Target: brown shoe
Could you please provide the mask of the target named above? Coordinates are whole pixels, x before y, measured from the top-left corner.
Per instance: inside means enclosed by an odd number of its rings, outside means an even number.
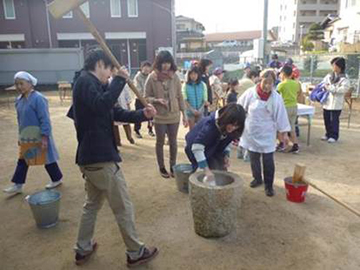
[[[145,264],[147,263],[156,257],[159,252],[159,250],[155,247],[148,247],[150,248],[145,247],[144,250],[142,257],[139,258],[135,260],[132,260],[127,254],[127,266],[130,268]]]
[[[78,253],[76,253],[75,260],[75,264],[79,266],[82,265],[88,261],[93,253],[95,252],[98,246],[96,242],[94,242],[92,246],[92,251],[89,253],[85,255],[82,255]]]

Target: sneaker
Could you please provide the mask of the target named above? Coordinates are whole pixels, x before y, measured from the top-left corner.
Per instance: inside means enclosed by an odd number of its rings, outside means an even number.
[[[285,150],[284,144],[282,142],[278,144],[276,148],[276,152],[284,152]]]
[[[155,137],[155,135],[151,129],[148,133],[150,135],[148,136]]]
[[[166,169],[165,168],[161,168],[160,171],[161,176],[164,178],[170,178],[170,176]]]
[[[143,254],[140,258],[134,260],[129,257],[129,255],[127,255],[127,265],[129,268],[134,267],[145,264],[152,260],[153,259],[158,255],[159,251],[156,247],[152,247],[146,248],[145,246]]]
[[[271,197],[275,195],[275,193],[272,187],[270,188],[266,188],[265,191],[266,196]]]
[[[322,139],[320,140],[324,141],[328,141],[329,138],[326,136],[324,136],[320,138]]]
[[[299,148],[298,144],[294,144],[290,150],[289,149],[289,153],[291,153],[295,154],[299,153]]]
[[[63,183],[63,181],[61,178],[60,180],[55,182],[51,181],[44,187],[47,189],[52,189],[57,187]]]
[[[143,138],[139,131],[135,131],[136,136],[138,139],[142,139]]]
[[[4,189],[3,192],[9,194],[21,194],[22,192],[22,185],[20,184],[15,184],[9,187]]]
[[[326,141],[329,143],[335,143],[338,141],[333,138],[330,138]]]
[[[262,185],[262,181],[258,181],[255,179],[250,183],[250,186],[251,188],[255,188],[261,185]]]
[[[89,253],[85,255],[82,255],[78,253],[76,253],[75,258],[75,264],[79,266],[80,265],[82,265],[88,261],[93,253],[96,251],[97,247],[98,246],[96,242],[94,242],[92,246],[92,251]]]

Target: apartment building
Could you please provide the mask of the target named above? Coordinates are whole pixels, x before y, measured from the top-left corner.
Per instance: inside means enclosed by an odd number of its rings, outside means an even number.
[[[334,15],[338,15],[340,6],[340,0],[281,0],[280,2],[279,15],[280,13],[279,24],[279,39],[283,42],[289,42],[298,43],[301,39],[308,31],[311,24],[316,23],[321,23],[326,16],[330,14]]]

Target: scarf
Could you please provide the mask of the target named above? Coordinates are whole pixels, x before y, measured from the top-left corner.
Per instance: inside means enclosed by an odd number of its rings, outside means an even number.
[[[171,80],[173,78],[174,72],[172,71],[161,71],[161,72],[157,70],[155,70],[156,76],[157,76],[157,80],[160,80],[158,81],[163,82],[167,80]]]
[[[268,100],[271,94],[271,92],[265,93],[267,92],[263,92],[263,91],[260,84],[258,84],[256,88],[256,91],[258,95],[261,100],[266,101]]]

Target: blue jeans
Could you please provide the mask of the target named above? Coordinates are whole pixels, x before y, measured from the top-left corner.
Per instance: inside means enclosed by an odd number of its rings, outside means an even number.
[[[24,159],[18,159],[17,166],[15,172],[11,181],[16,184],[24,184],[25,182],[28,170],[29,167]],[[55,182],[60,181],[63,176],[57,163],[55,162],[50,164],[45,165],[45,168],[49,175],[52,181]]]
[[[323,112],[324,122],[326,130],[326,137],[328,138],[332,138],[336,140],[340,139],[339,138],[339,119],[342,111],[340,110],[325,110],[324,108]]]

